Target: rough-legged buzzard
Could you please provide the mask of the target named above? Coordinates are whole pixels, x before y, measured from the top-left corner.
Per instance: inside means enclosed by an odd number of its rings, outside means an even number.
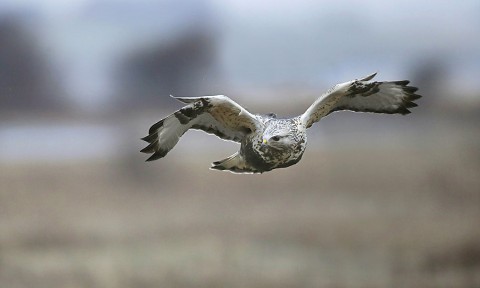
[[[211,168],[239,173],[262,173],[273,169],[288,167],[300,161],[305,150],[307,141],[306,130],[323,117],[335,111],[346,110],[361,112],[367,112],[397,114],[407,114],[411,112],[407,109],[418,106],[412,101],[422,97],[414,93],[419,89],[408,85],[409,81],[368,82],[376,75],[376,73],[363,78],[338,84],[317,99],[302,115],[287,119],[278,119],[274,114],[262,115],[251,113],[229,98],[224,95],[195,97],[173,97],[187,105],[174,113],[154,124],[149,130],[149,135],[141,139],[149,143],[141,152],[153,154],[146,161],[156,160],[165,156],[176,144],[181,136],[189,129],[198,129],[217,136],[223,139],[240,143],[240,150],[226,159],[214,162]]]

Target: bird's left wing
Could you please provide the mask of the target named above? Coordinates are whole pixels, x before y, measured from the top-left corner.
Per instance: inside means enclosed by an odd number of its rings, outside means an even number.
[[[181,136],[189,129],[198,129],[217,136],[223,139],[237,142],[241,142],[245,135],[256,130],[262,125],[257,117],[226,96],[220,95],[215,96],[191,97],[172,97],[188,105],[182,108],[151,126],[149,130],[149,135],[141,139],[149,143],[141,152],[154,154],[147,161],[156,160],[165,156],[176,144]]]
[[[416,87],[408,86],[409,81],[405,80],[401,81],[369,82],[377,73],[374,73],[366,77],[336,85],[321,96],[309,107],[305,113],[301,115],[301,120],[307,128],[311,126],[325,116],[333,112],[341,110],[348,110],[358,112],[367,112],[397,114],[407,114],[411,112],[407,109],[418,106],[414,101],[422,96],[415,94],[418,89]]]

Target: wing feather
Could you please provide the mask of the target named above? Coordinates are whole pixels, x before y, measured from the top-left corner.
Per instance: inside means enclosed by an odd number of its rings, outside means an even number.
[[[376,74],[376,73],[360,79],[338,84],[317,99],[307,110],[301,117],[302,121],[307,128],[312,126],[317,121],[335,111],[346,110],[358,112],[366,112],[396,114],[400,114],[404,115],[410,113],[409,109],[418,106],[413,102],[422,96],[414,93],[419,89],[408,85],[409,81],[405,80],[401,81],[369,82]]]
[[[403,115],[411,113],[408,108],[412,108],[418,106],[414,101],[420,98],[421,96],[414,93],[418,90],[416,87],[407,86],[410,81],[403,81],[381,82],[373,82],[369,91],[359,94],[354,94],[350,96],[344,97],[339,100],[331,112],[343,110],[348,110],[358,112],[389,113],[387,114],[401,114]]]
[[[176,144],[184,133],[190,129],[198,129],[217,136],[223,139],[237,142],[241,142],[245,135],[255,130],[261,125],[256,116],[247,111],[238,104],[226,96],[220,95],[216,96],[190,97],[173,97],[187,105],[151,126],[148,135],[141,139],[149,143],[141,152],[152,154],[146,161],[152,161],[164,157]]]

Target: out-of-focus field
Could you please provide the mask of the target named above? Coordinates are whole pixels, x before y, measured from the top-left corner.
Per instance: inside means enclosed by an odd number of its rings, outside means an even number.
[[[361,1],[326,1],[159,0],[0,1],[0,288],[183,288],[249,287],[366,288],[480,288],[480,57],[479,1],[436,1]],[[224,159],[238,150],[238,145],[198,132],[187,132],[165,159],[145,164],[146,155],[141,153],[149,126],[184,105],[167,95],[192,96],[224,94],[254,113],[279,113],[279,117],[299,115],[333,85],[365,76],[378,71],[375,81],[409,80],[422,97],[409,116],[341,112],[324,118],[308,132],[308,146],[301,163],[260,175],[237,175],[208,169],[213,161]],[[391,105],[381,96],[381,105]]]
[[[317,137],[312,137],[304,159],[296,166],[260,175],[239,175],[207,170],[209,163],[226,155],[213,149],[191,150],[192,143],[181,143],[176,151],[160,162],[145,164],[141,155],[102,161],[79,161],[67,163],[31,163],[1,164],[0,180],[0,287],[343,287],[480,287],[480,154],[478,144],[478,128],[473,123],[443,127],[428,137],[424,131],[387,145],[374,145],[380,139],[364,138],[357,146],[353,137],[338,137],[338,141],[350,141],[349,145],[316,145]],[[463,137],[456,138],[459,126]],[[215,138],[213,147],[222,146]]]

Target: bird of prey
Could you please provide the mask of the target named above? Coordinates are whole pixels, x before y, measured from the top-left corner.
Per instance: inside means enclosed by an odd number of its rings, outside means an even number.
[[[278,168],[288,167],[299,162],[305,150],[307,142],[307,129],[322,118],[336,111],[347,110],[358,112],[367,112],[397,114],[407,114],[411,112],[407,109],[418,106],[413,102],[422,96],[415,94],[418,89],[409,85],[409,80],[399,81],[371,82],[376,73],[366,77],[335,85],[315,101],[303,114],[296,117],[285,119],[278,119],[274,113],[265,115],[253,114],[226,96],[221,95],[196,97],[173,97],[187,105],[151,126],[149,130],[149,135],[141,139],[149,143],[141,152],[153,154],[146,161],[156,160],[165,156],[176,144],[181,136],[189,129],[198,129],[217,136],[223,139],[240,143],[240,150],[227,158],[213,163],[210,169],[225,170],[237,173],[261,173]]]

